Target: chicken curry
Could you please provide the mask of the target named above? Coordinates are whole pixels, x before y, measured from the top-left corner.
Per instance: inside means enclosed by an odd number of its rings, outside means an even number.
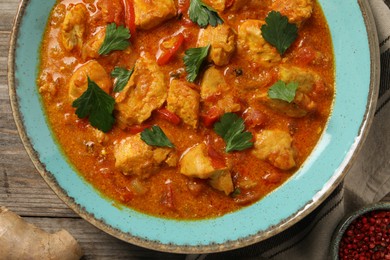
[[[334,61],[330,32],[319,4],[313,0],[59,0],[52,11],[42,43],[40,69],[37,82],[51,127],[65,155],[83,177],[117,205],[125,205],[138,211],[156,216],[179,219],[200,219],[220,216],[254,203],[274,190],[296,172],[310,154],[323,132],[331,111],[334,94]]]

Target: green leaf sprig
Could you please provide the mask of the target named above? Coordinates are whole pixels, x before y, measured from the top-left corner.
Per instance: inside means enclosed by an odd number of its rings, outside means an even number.
[[[189,13],[189,17],[193,22],[198,24],[201,28],[205,28],[206,26],[210,24],[211,26],[215,27],[219,24],[223,24],[224,21],[222,19],[219,15],[217,11],[211,7],[207,5],[201,0],[191,0],[190,2]]]
[[[78,98],[71,105],[76,108],[76,113],[79,118],[84,118],[88,117],[88,119],[91,125],[104,132],[108,132],[112,127],[115,121],[113,113],[115,102],[114,98],[101,89],[97,84],[88,77],[88,87],[86,91]]]
[[[201,67],[204,61],[208,55],[210,47],[210,45],[209,45],[205,47],[191,48],[185,51],[185,55],[183,58],[184,63],[186,67],[187,76],[186,79],[190,82],[194,82],[196,79],[199,73]]]
[[[159,126],[155,125],[150,128],[148,128],[141,132],[141,139],[147,144],[152,146],[165,147],[174,148],[174,146]]]
[[[115,67],[113,71],[111,73],[111,77],[116,78],[113,91],[116,92],[121,92],[124,88],[125,87],[134,71],[134,68],[130,70],[120,67]]]
[[[245,131],[245,127],[244,120],[237,115],[233,113],[225,113],[221,118],[214,126],[214,130],[218,135],[222,137],[226,144],[225,152],[229,152],[236,151],[241,151],[252,147],[254,143],[250,140],[252,140],[253,136],[251,132]]]
[[[98,52],[100,56],[101,55],[106,55],[113,51],[118,50],[125,50],[130,44],[129,40],[131,36],[129,29],[124,27],[123,25],[117,27],[115,23],[111,23],[106,26],[106,31],[104,40]]]
[[[289,103],[291,103],[294,99],[299,85],[295,82],[291,82],[287,84],[284,81],[280,80],[273,85],[272,85],[268,91],[268,97],[272,99],[277,99],[285,101]]]
[[[275,47],[282,56],[286,51],[296,39],[298,36],[298,28],[296,24],[289,23],[287,17],[280,14],[280,12],[275,11],[271,11],[268,15],[265,20],[266,24],[262,25],[261,29],[263,38],[269,43]]]

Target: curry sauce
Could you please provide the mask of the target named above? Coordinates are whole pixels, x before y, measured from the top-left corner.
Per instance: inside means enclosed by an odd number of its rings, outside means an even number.
[[[50,16],[42,43],[40,70],[37,81],[49,123],[63,152],[81,175],[99,191],[113,201],[145,213],[162,217],[181,219],[200,219],[220,216],[256,202],[280,186],[299,169],[316,145],[325,127],[331,111],[334,94],[334,60],[330,32],[320,6],[316,1],[276,0],[207,0],[168,0],[152,1],[130,0],[64,0],[57,2]],[[80,103],[92,83],[113,101],[112,124],[109,129],[92,126],[92,115],[81,117],[75,104]],[[266,17],[288,21],[298,31],[296,36],[283,54],[264,38],[263,25],[271,26]],[[101,54],[103,45],[107,43],[108,34],[117,32],[120,39],[119,30],[130,37],[122,39],[123,48]],[[277,85],[282,88],[292,87],[294,95],[290,101],[274,97],[269,93]],[[154,145],[147,141],[147,134],[154,135],[159,128],[173,146]],[[185,61],[192,53],[206,53],[194,75]],[[206,10],[210,19],[208,24],[203,25],[196,10]],[[236,128],[237,132],[229,135],[228,130]],[[244,148],[234,144],[245,142]]]

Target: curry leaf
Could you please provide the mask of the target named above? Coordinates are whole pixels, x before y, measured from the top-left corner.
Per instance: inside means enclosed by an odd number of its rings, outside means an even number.
[[[219,24],[223,24],[223,20],[222,19],[218,14],[216,10],[211,7],[207,5],[201,0],[191,0],[189,10],[189,16],[190,18],[193,22],[198,24],[201,28],[205,28],[206,26],[210,24],[211,26],[215,27]]]
[[[115,67],[113,71],[111,73],[111,77],[116,78],[116,79],[113,91],[115,92],[119,92],[122,91],[128,82],[130,78],[134,71],[134,69],[128,70],[124,68],[119,67]]]
[[[271,11],[268,15],[265,20],[266,24],[262,25],[261,29],[263,38],[269,43],[275,47],[282,56],[287,49],[288,49],[298,36],[298,27],[294,24],[289,23],[287,17],[280,14],[280,12],[275,11]]]
[[[284,81],[278,80],[268,91],[268,96],[273,99],[279,99],[290,103],[294,100],[298,87],[298,83],[294,82],[288,83],[287,85]]]
[[[199,73],[201,67],[205,59],[208,55],[210,47],[210,45],[209,45],[205,47],[191,48],[185,51],[185,55],[183,58],[184,63],[186,67],[187,77],[186,77],[189,82],[194,82],[196,79]]]
[[[233,113],[225,113],[221,118],[214,126],[214,131],[223,138],[226,144],[226,149],[225,147],[226,152],[236,151],[240,151],[253,147],[253,142],[251,141],[253,137],[251,132],[245,131],[245,127],[244,120],[235,114]]]
[[[95,127],[104,132],[108,132],[112,127],[115,121],[113,114],[114,106],[115,102],[114,98],[105,92],[93,81],[88,77],[88,87],[86,91],[78,98],[71,105],[76,108],[76,113],[79,118],[84,118],[88,117],[90,124]]]
[[[141,139],[147,144],[153,146],[174,148],[174,146],[159,126],[155,125],[150,128],[146,129],[145,130],[141,132]]]
[[[99,55],[106,55],[113,51],[118,50],[125,50],[130,44],[129,40],[131,36],[130,33],[129,29],[128,29],[121,25],[121,26],[117,27],[115,23],[111,23],[106,26],[106,31],[105,38],[99,50]]]

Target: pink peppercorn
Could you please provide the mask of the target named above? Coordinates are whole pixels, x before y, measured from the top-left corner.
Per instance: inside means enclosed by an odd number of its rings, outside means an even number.
[[[368,259],[390,259],[390,211],[379,210],[369,212],[357,218],[352,222],[344,233],[341,239],[339,249],[339,259],[357,259],[361,260]]]

